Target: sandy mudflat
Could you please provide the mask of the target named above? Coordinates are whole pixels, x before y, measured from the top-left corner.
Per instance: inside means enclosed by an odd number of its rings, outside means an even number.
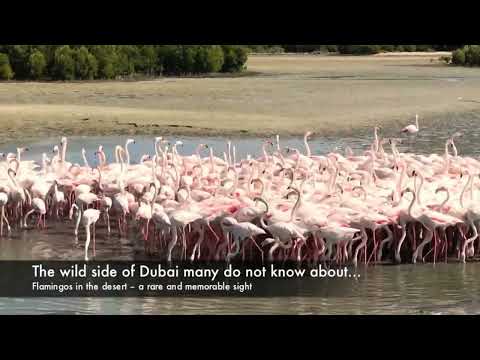
[[[345,134],[360,128],[370,127],[376,124],[399,127],[411,123],[415,113],[420,113],[423,125],[430,126],[435,119],[448,113],[450,117],[478,111],[480,98],[480,69],[451,67],[441,64],[438,60],[440,54],[427,56],[423,54],[403,56],[373,56],[363,57],[341,56],[251,56],[247,69],[254,75],[229,78],[164,78],[152,81],[130,82],[86,82],[62,83],[0,82],[0,123],[3,135],[0,142],[5,143],[19,138],[36,139],[46,136],[73,135],[170,135],[234,135],[249,136],[281,134],[286,135],[299,135],[309,130],[328,135]]]

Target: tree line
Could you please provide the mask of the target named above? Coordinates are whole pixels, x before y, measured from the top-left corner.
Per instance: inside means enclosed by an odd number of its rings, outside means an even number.
[[[251,50],[255,52],[280,53],[284,52],[301,53],[323,52],[356,55],[363,55],[374,54],[382,52],[394,52],[435,51],[450,51],[460,47],[463,45],[247,45]]]
[[[0,45],[0,79],[33,80],[82,80],[127,78],[136,75],[154,76],[167,75],[190,75],[225,72],[226,73],[243,71],[247,62],[249,49],[243,46],[233,45]]]

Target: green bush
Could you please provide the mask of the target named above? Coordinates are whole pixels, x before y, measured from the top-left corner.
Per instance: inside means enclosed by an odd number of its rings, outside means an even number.
[[[116,64],[117,62],[117,56],[115,50],[115,46],[111,45],[94,45],[89,48],[90,53],[94,56],[97,62],[98,68],[97,73],[97,77],[103,79],[113,79],[117,74]]]
[[[221,47],[217,45],[213,45],[209,46],[205,46],[199,47],[196,56],[195,62],[195,66],[196,72],[201,73],[213,73],[218,72],[221,70],[224,63],[224,57],[223,52]]]
[[[465,54],[465,64],[472,66],[480,66],[480,46],[478,45],[469,45],[464,48]]]
[[[4,53],[8,57],[9,63],[8,77],[14,76],[19,79],[31,79],[48,78],[54,80],[69,80],[112,79],[118,77],[130,76],[136,73],[145,74],[150,76],[163,74],[172,75],[217,72],[235,72],[244,70],[248,55],[248,47],[241,45],[0,45],[0,53]],[[274,52],[282,52],[283,48],[278,45],[258,45],[258,47]],[[4,76],[7,77],[7,65],[4,65]]]
[[[416,50],[416,45],[403,45],[404,51],[407,52],[415,52]]]
[[[331,53],[336,53],[338,52],[338,48],[337,45],[327,45],[326,48],[327,46],[327,51]]]
[[[367,55],[376,54],[380,52],[380,46],[378,45],[340,45],[339,44],[338,49],[341,54],[363,55]]]
[[[431,45],[416,45],[416,51],[422,52],[426,52],[431,51],[433,50]]]
[[[246,48],[239,46],[226,45],[222,45],[222,48],[224,56],[224,62],[221,71],[224,72],[238,72],[243,70],[246,62],[248,58],[248,53]]]
[[[6,52],[8,56],[11,68],[14,74],[17,79],[24,79],[30,77],[29,58],[32,49],[32,45],[6,45]]]
[[[90,80],[94,79],[97,75],[98,69],[98,64],[96,58],[90,53],[86,47],[82,46],[81,48],[75,49],[73,55],[75,62],[75,78],[85,80]]]
[[[38,79],[42,78],[45,72],[47,64],[45,57],[42,52],[38,50],[34,50],[30,56],[29,59],[30,73],[33,79]]]
[[[13,78],[14,74],[10,65],[9,59],[8,55],[1,53],[0,54],[0,79],[5,80],[9,80]]]
[[[462,49],[456,49],[452,54],[452,63],[456,65],[465,65],[465,51]]]
[[[380,45],[380,47],[381,51],[390,52],[396,51],[395,50],[395,45]]]
[[[75,62],[73,58],[73,51],[68,44],[56,49],[54,57],[55,69],[56,78],[62,80],[75,80]]]

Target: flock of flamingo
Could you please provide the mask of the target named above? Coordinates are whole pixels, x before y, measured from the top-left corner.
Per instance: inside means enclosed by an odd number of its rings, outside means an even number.
[[[422,155],[400,152],[397,146],[401,139],[379,137],[380,128],[375,127],[373,142],[367,151],[356,155],[348,146],[344,154],[330,153],[323,156],[312,154],[309,144],[310,131],[304,137],[304,149],[282,147],[278,135],[274,141],[265,140],[262,145],[263,155],[257,158],[249,157],[237,161],[235,146],[229,141],[222,157],[216,157],[212,148],[200,143],[192,156],[180,155],[181,142],[171,143],[161,137],[155,138],[153,145],[155,155],[143,155],[139,163],[131,164],[129,148],[136,142],[129,138],[124,146],[115,146],[115,162],[109,162],[102,146],[95,152],[98,166],[91,167],[82,148],[83,165],[67,162],[67,137],[54,147],[54,156],[50,159],[44,153],[41,164],[21,159],[27,148],[18,148],[16,153],[2,154],[3,159],[0,163],[0,236],[11,232],[11,227],[33,229],[32,219],[36,217],[36,228],[46,232],[47,222],[72,221],[76,240],[80,229],[85,228],[85,261],[89,260],[90,239],[93,238],[93,252],[95,256],[95,227],[103,221],[106,235],[117,234],[123,238],[136,237],[143,242],[146,254],[178,260],[232,261],[237,260],[265,261],[328,262],[336,264],[373,264],[385,261],[447,261],[453,257],[463,262],[479,253],[478,226],[480,221],[479,184],[474,181],[480,173],[480,160],[459,156],[455,144],[455,135],[446,141],[444,155]],[[419,130],[418,117],[415,125],[406,126],[403,133],[416,134]]]

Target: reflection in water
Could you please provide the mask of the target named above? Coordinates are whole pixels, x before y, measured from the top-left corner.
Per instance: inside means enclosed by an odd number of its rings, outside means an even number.
[[[0,299],[0,314],[228,314],[420,314],[424,313],[447,314],[480,314],[480,263],[439,264],[390,266],[378,266],[358,269],[360,279],[319,280],[313,295],[290,298],[262,298],[246,299],[232,298],[200,299],[178,298],[173,299],[153,298],[119,299]],[[79,243],[75,243],[71,224],[50,223],[47,231],[24,231],[0,240],[0,260],[15,259],[36,259],[81,260],[83,256],[83,239],[81,234]],[[400,147],[401,151],[424,153],[443,153],[446,138],[459,131],[465,134],[456,141],[460,155],[478,156],[480,152],[478,145],[480,116],[474,112],[457,119],[447,114],[437,120],[435,127],[423,129],[415,141],[407,141]],[[100,223],[97,241],[97,260],[117,259],[122,260],[138,260],[143,246],[132,236],[129,241],[120,241],[115,235],[108,239]],[[319,153],[342,150],[348,145],[355,151],[365,150],[371,144],[371,129],[366,129],[358,132],[356,137],[340,138],[323,138],[319,133],[312,143],[312,152]],[[89,161],[95,165],[94,152],[99,144],[103,145],[112,162],[114,145],[125,143],[125,138],[69,138],[69,161],[81,163],[80,150],[85,147]],[[258,139],[234,139],[237,151],[237,158],[261,154],[261,145]],[[137,144],[131,147],[133,161],[137,161],[143,153],[153,153],[153,138],[136,138]],[[42,152],[50,153],[53,145],[59,138],[28,146],[34,150],[26,158],[40,160]],[[214,147],[216,153],[220,154],[226,149],[225,139],[209,138],[201,141]],[[181,138],[185,145],[180,153],[192,153],[200,139]],[[283,139],[281,145],[303,149],[303,141],[299,139]],[[382,129],[383,135],[398,137],[397,129]],[[13,151],[16,144],[0,150],[4,152]]]

